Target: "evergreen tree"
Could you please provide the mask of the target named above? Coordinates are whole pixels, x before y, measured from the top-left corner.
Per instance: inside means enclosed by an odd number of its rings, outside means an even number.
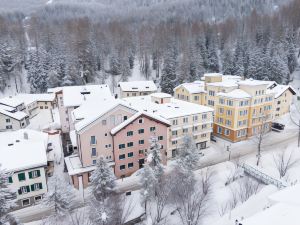
[[[110,57],[109,61],[110,69],[110,73],[113,75],[117,75],[121,74],[122,70],[122,66],[120,62],[118,54],[114,51],[113,51]]]
[[[109,195],[113,193],[113,189],[115,186],[115,176],[112,170],[107,164],[104,158],[100,157],[97,162],[96,167],[96,168],[93,172],[90,178],[91,180],[91,185],[93,194],[98,201],[102,201],[103,202]]]
[[[9,186],[9,177],[12,175],[1,168],[1,163],[0,166],[0,223],[1,225],[4,224],[10,220],[10,216],[8,214],[11,209],[17,205],[15,203],[16,199],[16,193],[11,190]]]
[[[173,89],[176,87],[177,83],[177,79],[178,73],[177,75],[179,63],[178,58],[178,51],[176,47],[174,42],[172,42],[168,44],[168,49],[167,47],[166,53],[164,57],[164,61],[163,66],[161,80],[160,84],[161,88],[161,91],[165,93],[173,94]]]
[[[44,196],[42,204],[50,208],[54,208],[54,213],[53,217],[49,217],[50,221],[54,222],[58,222],[60,218],[66,216],[72,209],[74,202],[75,195],[72,187],[69,185],[61,178],[57,175],[54,175],[48,182],[48,193]]]
[[[233,74],[235,74],[234,61],[232,53],[230,49],[228,48],[224,49],[224,50],[222,54],[222,62],[223,60],[222,66],[222,70],[223,74],[235,75]]]
[[[197,152],[197,148],[193,140],[190,136],[185,136],[183,140],[183,143],[180,149],[179,149],[177,161],[178,165],[184,169],[191,171],[196,167],[199,160],[199,156]]]
[[[155,174],[156,178],[158,178],[159,179],[163,174],[162,158],[161,153],[161,145],[158,140],[158,137],[156,136],[150,138],[150,149],[148,159],[149,165],[153,170]]]
[[[158,181],[153,170],[149,165],[145,165],[140,174],[140,182],[142,187],[141,192],[142,199],[142,203],[145,204],[145,209],[147,206],[147,202],[151,200],[151,199],[155,194],[155,188],[158,182]]]

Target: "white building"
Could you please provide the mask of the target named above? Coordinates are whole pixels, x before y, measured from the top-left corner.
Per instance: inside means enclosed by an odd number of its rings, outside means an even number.
[[[27,114],[23,111],[19,111],[15,108],[8,106],[4,105],[0,105],[0,132],[3,131],[9,131],[16,130],[20,129],[25,128],[29,125],[29,118]]]
[[[95,104],[95,107],[101,107],[101,101],[104,99],[114,99],[111,93],[108,85],[87,85],[85,86],[72,86],[53,88],[48,90],[48,93],[55,93],[56,97],[57,106],[58,106],[61,123],[62,131],[64,133],[68,133],[72,130],[74,130],[74,124],[72,120],[71,113],[74,109],[78,108],[80,105],[88,100],[93,100]]]
[[[13,132],[4,132],[0,133],[0,160],[1,168],[11,173],[9,179],[10,187],[16,191],[18,208],[32,205],[40,201],[45,193],[47,192],[46,173],[47,165],[47,156],[46,154],[48,142],[48,135],[44,133],[27,129],[23,129]]]
[[[136,108],[140,111],[152,113],[161,117],[168,120],[171,124],[169,135],[168,149],[167,154],[167,158],[172,158],[176,156],[176,152],[182,145],[182,141],[185,135],[189,135],[193,138],[198,149],[204,149],[210,146],[210,138],[212,130],[213,116],[212,117],[213,112],[212,108],[184,101],[173,98],[171,95],[163,93],[154,93],[147,96],[124,98],[126,102],[130,103],[131,106]]]
[[[119,82],[118,86],[119,88],[120,98],[130,97],[137,96],[143,96],[148,95],[152,93],[157,92],[157,88],[154,82],[152,81],[132,81],[128,82]]]

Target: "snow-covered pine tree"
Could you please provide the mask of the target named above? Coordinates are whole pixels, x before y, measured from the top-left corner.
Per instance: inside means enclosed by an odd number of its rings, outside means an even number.
[[[96,167],[96,168],[92,173],[91,178],[90,176],[91,182],[91,184],[92,192],[96,199],[103,202],[109,195],[113,193],[113,189],[115,186],[115,176],[112,170],[107,163],[103,157],[100,157],[97,162]]]
[[[235,74],[234,63],[233,55],[229,47],[227,47],[227,49],[226,47],[222,53],[222,73],[225,74],[233,75]]]
[[[54,215],[48,219],[52,222],[59,221],[59,218],[63,217],[69,213],[72,209],[74,202],[75,195],[73,191],[73,187],[68,184],[61,178],[58,175],[54,174],[54,176],[49,179],[48,184],[48,192],[44,197],[42,203],[43,205],[54,209]]]
[[[178,52],[175,41],[171,41],[168,45],[164,56],[164,60],[162,72],[160,85],[161,87],[161,91],[165,93],[172,94],[173,94],[173,90],[177,84],[178,68],[179,64],[178,57]]]
[[[12,175],[1,168],[1,163],[0,166],[0,224],[6,224],[6,222],[10,219],[8,215],[8,213],[12,208],[16,206],[15,202],[16,198],[16,193],[12,191],[9,187],[9,177]]]
[[[194,169],[196,167],[199,160],[199,155],[197,152],[197,148],[193,140],[190,136],[188,136],[188,135],[184,137],[182,146],[180,148],[178,152],[178,156],[177,161],[178,165],[183,168],[190,171]]]
[[[142,205],[143,203],[146,209],[147,207],[147,202],[154,196],[155,192],[155,188],[157,184],[158,181],[155,175],[153,170],[150,166],[146,164],[142,170],[140,174],[140,181],[142,188],[140,194],[141,192],[142,199],[141,197]]]
[[[157,179],[159,179],[162,177],[164,168],[163,169],[162,161],[161,148],[161,144],[160,144],[157,136],[154,136],[150,138],[150,149],[149,154],[147,159],[150,167],[152,168]]]
[[[110,73],[113,75],[117,75],[121,74],[122,70],[122,67],[120,61],[119,56],[116,52],[116,50],[113,50],[110,56],[109,61],[110,69]]]

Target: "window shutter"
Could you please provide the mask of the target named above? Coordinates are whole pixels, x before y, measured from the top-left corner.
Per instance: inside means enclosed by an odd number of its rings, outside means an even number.
[[[9,183],[13,183],[12,177],[10,177],[8,178],[9,182]]]
[[[25,180],[25,173],[19,173],[18,176],[19,181],[21,181]]]
[[[21,195],[22,193],[21,189],[18,189],[18,194]]]
[[[32,171],[30,171],[29,174],[29,178],[32,179]]]
[[[34,184],[32,184],[31,187],[31,191],[35,191],[34,186]]]
[[[30,192],[30,187],[28,186],[26,186],[27,192]]]
[[[42,189],[43,188],[42,183],[39,183],[39,188]]]
[[[41,170],[37,170],[37,176],[40,177],[41,176],[40,171]]]

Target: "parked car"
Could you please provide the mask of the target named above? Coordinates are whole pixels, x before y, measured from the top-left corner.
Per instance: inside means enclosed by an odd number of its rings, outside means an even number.
[[[272,129],[273,130],[277,130],[281,131],[284,130],[285,126],[284,124],[276,123],[272,123],[272,127],[271,125]]]
[[[215,136],[211,135],[210,140],[214,142],[217,142],[217,140]]]

